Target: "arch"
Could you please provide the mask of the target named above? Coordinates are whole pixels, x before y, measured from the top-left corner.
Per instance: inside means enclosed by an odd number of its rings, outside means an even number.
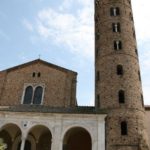
[[[27,140],[29,140],[31,143],[32,150],[47,150],[47,149],[51,150],[51,146],[52,136],[51,132],[48,127],[47,127],[43,125],[36,125],[34,126],[30,129],[28,133],[26,141]],[[29,137],[31,138],[32,136],[32,142],[29,138]],[[33,146],[33,142],[34,144],[36,146]],[[36,147],[35,149],[32,147]]]
[[[26,87],[23,101],[23,104],[31,104],[32,102],[33,88],[32,86],[27,86],[29,87]]]
[[[92,139],[90,134],[89,133],[85,128],[81,127],[73,127],[69,129],[65,134],[63,138],[63,150],[70,150],[68,149],[75,150],[81,150],[85,149],[88,150],[92,150]]]
[[[33,100],[33,104],[41,104],[43,92],[43,88],[41,86],[37,86],[39,87],[36,87],[34,94]]]
[[[2,138],[7,145],[7,150],[12,150],[14,142],[19,135],[21,141],[21,130],[17,125],[12,123],[7,123],[9,124],[5,124],[1,129],[0,134],[0,138]]]

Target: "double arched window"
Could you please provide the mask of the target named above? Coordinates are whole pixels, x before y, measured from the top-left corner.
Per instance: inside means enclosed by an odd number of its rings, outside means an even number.
[[[27,86],[25,90],[23,101],[23,104],[37,104],[37,105],[41,104],[43,95],[43,87],[39,86],[35,87],[35,88],[31,86]]]

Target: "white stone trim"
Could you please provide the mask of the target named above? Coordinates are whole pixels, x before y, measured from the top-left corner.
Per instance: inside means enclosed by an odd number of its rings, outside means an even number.
[[[93,114],[89,115],[90,114],[69,114],[41,113],[30,113],[26,112],[22,113],[12,112],[4,112],[4,113],[0,115],[0,125],[1,129],[5,125],[14,123],[13,124],[17,125],[20,129],[22,133],[21,132],[23,138],[27,138],[28,137],[28,133],[36,126],[40,125],[45,127],[48,128],[52,136],[51,150],[62,150],[63,144],[63,140],[66,133],[72,128],[76,127],[80,127],[84,129],[88,132],[91,137],[92,145],[92,150],[105,150],[105,116],[107,115],[100,115],[102,114],[97,115]],[[23,125],[26,124],[25,126]]]

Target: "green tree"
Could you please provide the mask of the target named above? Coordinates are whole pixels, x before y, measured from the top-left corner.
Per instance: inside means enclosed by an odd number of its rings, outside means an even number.
[[[0,150],[5,150],[7,147],[7,143],[6,145],[1,137],[0,140]]]

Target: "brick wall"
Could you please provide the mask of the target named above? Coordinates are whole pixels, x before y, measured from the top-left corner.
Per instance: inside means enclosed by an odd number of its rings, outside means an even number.
[[[17,68],[11,69],[9,69],[0,73],[0,81],[1,79],[0,86],[0,105],[10,106],[15,105],[20,105],[22,101],[23,93],[24,90],[27,85],[31,85],[35,86],[42,85],[44,88],[44,92],[43,105],[45,105],[55,107],[55,106],[60,107],[75,106],[76,102],[76,73],[75,73],[71,71],[60,69],[57,67],[53,67],[46,65],[40,61],[38,62],[30,63],[29,65],[21,66]],[[37,73],[40,73],[38,72],[42,73],[40,77],[37,77]],[[33,72],[35,72],[36,73],[35,77],[32,76]]]

